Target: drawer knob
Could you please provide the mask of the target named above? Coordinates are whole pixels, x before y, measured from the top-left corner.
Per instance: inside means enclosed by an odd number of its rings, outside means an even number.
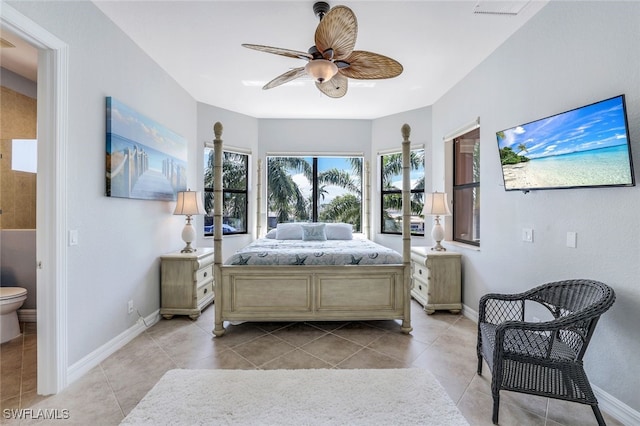
[[[422,270],[419,270],[419,274],[422,275]]]
[[[208,288],[205,288],[203,293],[206,294],[208,290]]]
[[[418,286],[419,290],[422,290],[422,286],[420,285]]]
[[[207,272],[204,272],[204,277],[205,277],[209,274]]]

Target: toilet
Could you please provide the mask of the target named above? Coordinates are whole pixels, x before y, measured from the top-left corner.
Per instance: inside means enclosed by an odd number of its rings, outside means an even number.
[[[27,297],[27,290],[19,287],[0,287],[0,343],[4,343],[21,335],[17,313],[17,310],[20,308]]]

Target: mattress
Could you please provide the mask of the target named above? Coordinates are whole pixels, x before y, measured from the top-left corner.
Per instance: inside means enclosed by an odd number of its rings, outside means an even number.
[[[403,264],[402,254],[366,239],[355,238],[350,240],[305,241],[299,240],[259,239],[239,250],[225,262],[225,265],[366,265]]]

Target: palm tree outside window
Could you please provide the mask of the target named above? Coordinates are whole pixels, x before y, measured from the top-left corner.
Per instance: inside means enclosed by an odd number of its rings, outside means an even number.
[[[393,153],[380,156],[381,193],[381,233],[386,234],[402,234],[402,153]],[[410,164],[411,220],[410,229],[412,235],[420,236],[424,235],[424,219],[421,215],[424,204],[424,184],[425,180],[424,163],[424,149],[410,150]]]
[[[248,201],[248,155],[224,150],[223,155],[223,234],[246,234],[248,228],[247,223]],[[207,146],[204,151],[204,205],[206,213],[204,223],[204,236],[213,236],[214,165],[214,149]]]
[[[309,156],[305,157],[287,156],[267,156],[267,183],[268,229],[274,229],[278,223],[295,222],[342,222],[352,224],[354,232],[360,232],[362,220],[362,192],[363,158],[359,157]]]

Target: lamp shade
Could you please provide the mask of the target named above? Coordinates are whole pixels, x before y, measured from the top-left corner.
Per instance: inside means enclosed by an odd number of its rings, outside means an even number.
[[[330,80],[338,71],[337,66],[332,62],[328,60],[322,59],[316,59],[314,60],[310,60],[305,67],[306,73],[312,77],[316,82],[321,83]]]
[[[452,215],[448,205],[447,197],[447,193],[434,192],[436,193],[425,193],[425,202],[424,207],[422,213],[425,216],[445,216]]]
[[[202,197],[200,191],[181,191],[177,193],[177,201],[174,213],[174,215],[202,215],[206,214],[202,204]]]

